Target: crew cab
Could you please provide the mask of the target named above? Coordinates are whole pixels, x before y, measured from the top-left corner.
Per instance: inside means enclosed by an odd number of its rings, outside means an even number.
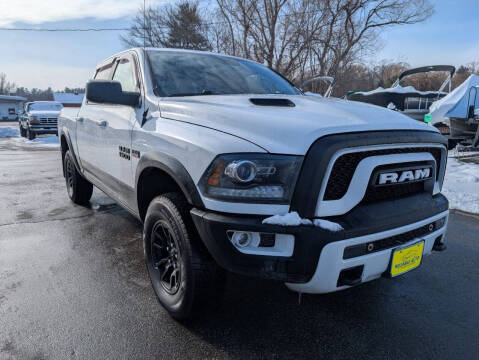
[[[446,140],[436,129],[385,108],[341,99],[306,96],[286,79],[260,64],[240,58],[198,51],[148,48],[123,51],[99,63],[86,87],[86,96],[78,112],[60,114],[58,131],[68,195],[74,203],[88,204],[94,185],[143,222],[143,243],[147,269],[158,300],[174,318],[184,318],[195,314],[214,299],[227,271],[254,277],[279,280],[298,293],[326,293],[344,289],[381,277],[393,278],[418,267],[433,250],[444,250],[449,201],[441,194],[447,157]]]
[[[32,141],[37,135],[46,134],[58,134],[57,123],[59,114],[62,108],[62,104],[55,101],[35,101],[26,103],[25,106],[24,111],[19,118],[20,135],[27,138]]]

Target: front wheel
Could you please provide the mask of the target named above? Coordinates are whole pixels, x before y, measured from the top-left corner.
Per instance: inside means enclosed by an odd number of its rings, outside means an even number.
[[[64,172],[66,183],[67,191],[70,198],[73,202],[77,204],[84,205],[88,203],[92,195],[93,189],[93,185],[80,174],[77,170],[73,161],[72,154],[68,149],[64,156]]]
[[[36,133],[33,131],[28,127],[27,126],[26,133],[26,137],[30,140],[34,140],[36,137]]]
[[[20,122],[19,126],[20,136],[22,137],[26,137],[26,131],[21,124]]]
[[[146,265],[153,288],[161,305],[176,319],[184,319],[199,313],[199,308],[203,309],[217,300],[217,295],[223,284],[224,275],[204,247],[197,235],[190,217],[188,204],[182,196],[176,193],[170,193],[154,198],[148,208],[144,224],[143,240]]]

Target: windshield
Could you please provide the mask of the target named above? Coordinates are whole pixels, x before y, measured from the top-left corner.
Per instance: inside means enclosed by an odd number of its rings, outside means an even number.
[[[60,103],[52,102],[38,102],[36,103],[32,103],[28,105],[28,107],[27,111],[36,111],[40,110],[49,111],[59,111],[62,109],[62,105]]]
[[[205,54],[168,51],[147,51],[150,62],[157,93],[161,96],[225,95],[230,94],[281,94],[294,95],[299,93],[288,81],[269,69],[256,63],[241,59]]]

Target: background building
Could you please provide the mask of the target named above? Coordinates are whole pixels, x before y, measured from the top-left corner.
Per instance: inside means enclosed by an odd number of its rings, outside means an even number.
[[[53,93],[54,101],[56,101],[62,103],[63,107],[80,107],[83,100],[84,94],[85,93]]]
[[[20,111],[22,110],[24,102],[28,99],[18,96],[0,95],[0,120],[6,121],[11,120],[16,120]]]

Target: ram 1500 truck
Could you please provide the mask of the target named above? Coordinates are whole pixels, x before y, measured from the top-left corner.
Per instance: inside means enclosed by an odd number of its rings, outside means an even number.
[[[58,117],[62,107],[61,103],[54,101],[35,101],[26,103],[25,106],[24,111],[19,118],[19,123],[20,133],[22,137],[26,137],[30,140],[34,140],[37,135],[46,134],[57,134],[58,132],[57,127]]]
[[[384,276],[391,278],[416,268],[423,262],[423,256],[445,248],[444,239],[448,216],[448,201],[441,193],[446,163],[446,140],[436,129],[384,108],[340,99],[306,96],[286,79],[260,64],[239,58],[203,52],[149,48],[124,51],[100,62],[86,88],[86,96],[78,113],[61,113],[59,123],[63,168],[69,197],[77,204],[89,203],[94,185],[143,222],[143,239],[147,270],[159,301],[175,319],[188,317],[211,300],[224,278],[224,270],[249,276],[284,281],[289,289],[300,293],[326,293],[343,289]]]

